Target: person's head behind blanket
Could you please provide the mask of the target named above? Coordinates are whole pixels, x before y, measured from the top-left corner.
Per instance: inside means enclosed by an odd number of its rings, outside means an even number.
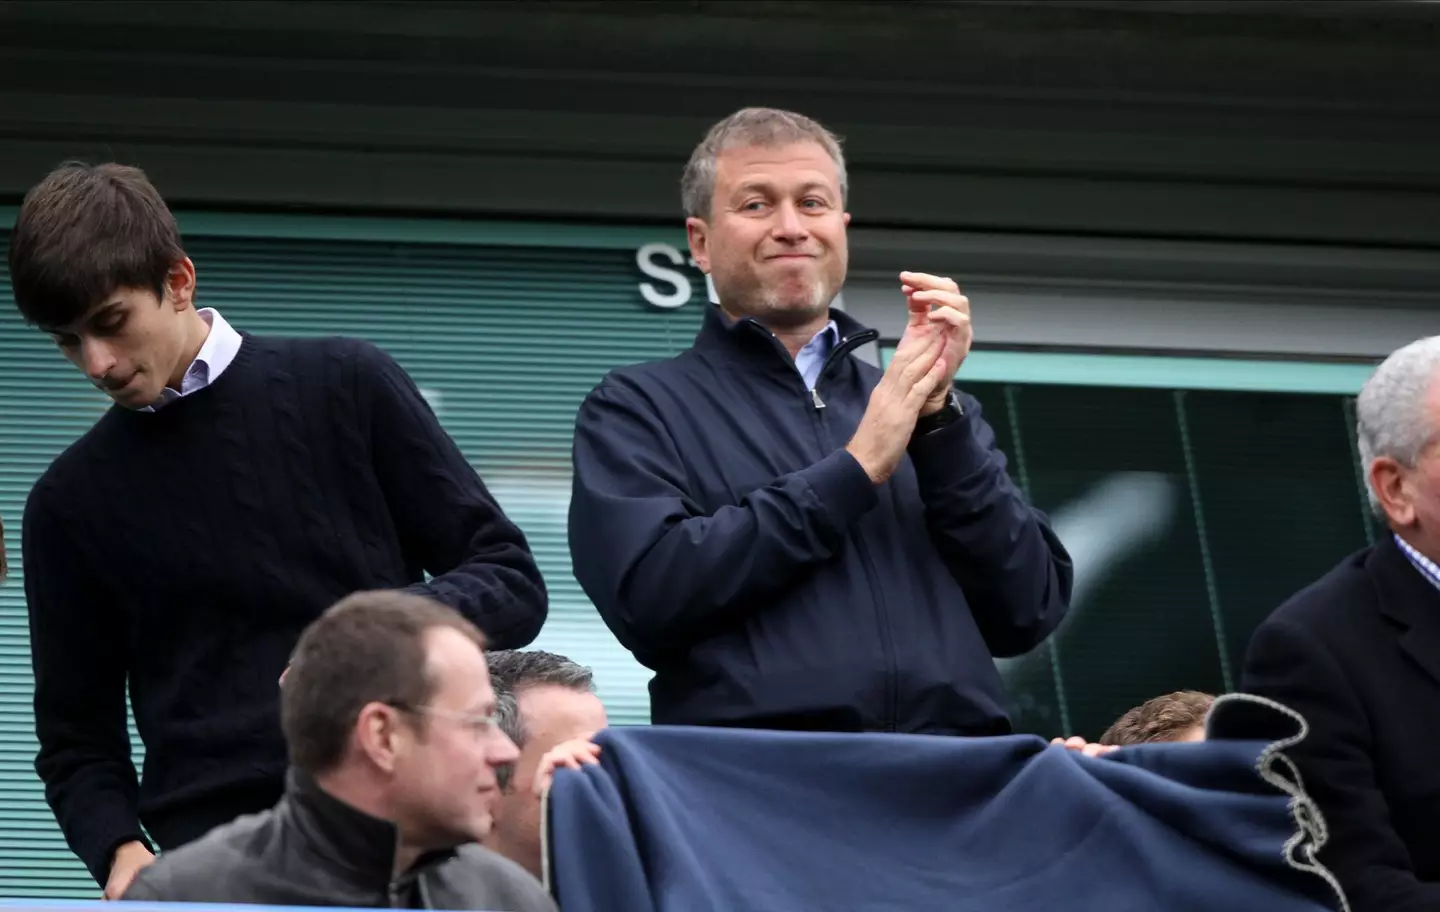
[[[1205,740],[1205,719],[1214,701],[1213,695],[1195,691],[1178,691],[1153,698],[1125,713],[1101,737],[1099,744],[1120,746],[1158,742],[1195,742]]]
[[[315,778],[324,789],[368,813],[396,823],[402,843],[422,851],[447,848],[485,838],[491,827],[493,807],[499,796],[496,769],[517,759],[517,748],[494,721],[495,699],[484,655],[482,632],[452,609],[427,599],[394,591],[356,593],[333,606],[302,634],[282,689],[281,719],[292,765]]]
[[[546,753],[565,742],[577,739],[589,739],[609,724],[604,706],[596,694],[592,670],[560,655],[537,649],[492,651],[486,656],[497,697],[497,720],[520,750],[520,758],[513,769],[501,769],[499,779],[502,797],[497,806],[495,827],[485,846],[517,862],[538,878],[542,876],[541,801],[533,788],[539,765]]]

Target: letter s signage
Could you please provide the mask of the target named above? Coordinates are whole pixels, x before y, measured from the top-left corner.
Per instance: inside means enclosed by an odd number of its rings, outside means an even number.
[[[692,294],[692,288],[689,278],[680,270],[661,265],[659,261],[664,260],[678,267],[686,261],[681,253],[671,245],[660,243],[650,243],[640,247],[636,254],[636,261],[641,272],[657,282],[642,281],[638,286],[644,300],[653,307],[666,310],[681,307],[689,301]]]

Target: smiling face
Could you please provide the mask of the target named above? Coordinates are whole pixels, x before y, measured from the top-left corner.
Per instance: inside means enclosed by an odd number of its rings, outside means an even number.
[[[848,263],[846,229],[850,216],[844,212],[838,167],[820,143],[806,141],[774,147],[744,146],[725,149],[716,158],[714,192],[708,217],[686,219],[691,251],[698,266],[712,277],[721,306],[733,317],[751,316],[772,329],[801,327],[823,316],[844,282]]]
[[[499,791],[495,768],[516,761],[519,750],[492,720],[496,702],[483,652],[473,641],[451,628],[435,628],[425,633],[427,672],[435,687],[421,715],[411,718],[395,749],[390,790],[394,818],[406,843],[423,849],[440,848],[481,840],[490,832]]]
[[[176,264],[167,277],[163,300],[151,290],[125,287],[113,291],[78,319],[64,326],[41,326],[50,335],[67,359],[84,373],[88,380],[124,408],[139,409],[154,403],[167,385],[177,386],[204,339],[203,322],[193,308],[194,270],[188,258]]]

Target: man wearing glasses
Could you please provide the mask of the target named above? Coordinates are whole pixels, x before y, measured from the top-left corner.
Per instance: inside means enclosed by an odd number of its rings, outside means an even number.
[[[452,609],[421,597],[390,591],[353,594],[332,607],[303,633],[282,687],[281,720],[291,760],[284,797],[272,810],[241,818],[163,856],[138,874],[122,899],[144,901],[494,910],[498,912],[554,912],[555,906],[539,883],[519,866],[476,844],[490,832],[494,806],[499,797],[496,769],[515,762],[519,751],[495,721],[496,703],[479,630]]]

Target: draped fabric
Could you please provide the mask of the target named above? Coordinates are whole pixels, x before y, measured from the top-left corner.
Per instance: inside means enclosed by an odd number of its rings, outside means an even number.
[[[690,912],[707,909],[801,912],[805,910],[1008,910],[1116,910],[1313,912],[1349,908],[1332,876],[1312,859],[1326,837],[1324,822],[1309,800],[1283,751],[1305,736],[1304,720],[1275,703],[1229,694],[1218,701],[1208,720],[1208,742],[1140,745],[1092,759],[1027,735],[972,739],[891,734],[841,735],[679,727],[613,728],[600,734],[601,764],[558,773],[545,801],[546,880],[565,912]]]

